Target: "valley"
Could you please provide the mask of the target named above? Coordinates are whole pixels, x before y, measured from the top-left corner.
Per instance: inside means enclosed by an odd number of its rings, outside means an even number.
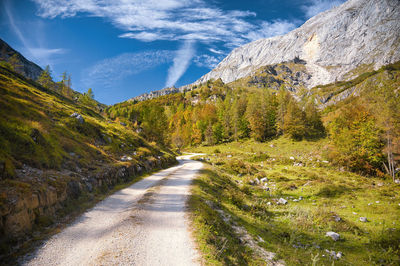
[[[225,9],[205,0],[196,1],[196,6],[186,1],[168,1],[155,8],[153,3],[129,1],[37,1],[21,2],[22,10],[31,17],[35,30],[24,36],[10,8],[16,4],[5,0],[3,25],[19,39],[21,53],[0,38],[0,265],[377,265],[400,265],[400,5],[398,0],[304,1],[297,6],[285,1],[287,16],[263,21],[255,11]],[[59,38],[65,41],[52,43],[70,48],[44,48],[44,39],[53,41]],[[46,29],[57,29],[55,37],[39,38]],[[144,88],[155,82],[164,89],[152,91]],[[68,67],[79,76],[72,82],[71,74],[60,67]],[[30,4],[37,7],[36,14],[31,13]],[[155,20],[145,26],[150,15]],[[177,50],[171,50],[175,42],[179,42]],[[180,13],[184,18],[170,19]],[[211,31],[215,36],[203,35]]]

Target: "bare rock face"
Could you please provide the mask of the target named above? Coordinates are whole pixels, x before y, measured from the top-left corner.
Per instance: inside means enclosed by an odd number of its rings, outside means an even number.
[[[300,27],[285,35],[255,41],[235,49],[213,70],[199,79],[196,84],[205,82],[208,80],[221,78],[223,82],[228,83],[247,76],[262,66],[272,65],[297,59],[304,60],[307,71],[312,77],[303,81],[308,88],[318,85],[327,84],[339,80],[346,80],[355,77],[358,73],[348,74],[351,70],[361,67],[371,70],[400,60],[400,0],[350,0],[340,6],[319,14],[306,22]]]
[[[1,39],[0,40],[0,60],[9,61],[10,57],[16,54],[17,58],[18,58],[19,64],[18,68],[15,70],[27,78],[34,80],[37,80],[43,70],[43,69],[34,63],[28,60],[21,54],[8,45],[8,44]]]

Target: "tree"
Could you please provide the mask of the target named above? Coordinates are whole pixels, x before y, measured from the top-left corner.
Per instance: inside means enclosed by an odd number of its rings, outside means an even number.
[[[68,98],[72,98],[73,93],[71,87],[72,85],[71,80],[71,76],[66,73],[68,72],[64,71],[61,77],[62,77],[61,86],[61,94],[66,97]]]
[[[306,104],[305,108],[305,112],[306,128],[305,136],[308,138],[314,138],[323,137],[325,134],[325,129],[322,122],[320,114],[317,108],[316,107],[313,99],[312,99]]]
[[[284,126],[285,120],[284,120],[286,113],[288,104],[292,98],[292,97],[288,91],[287,91],[283,85],[282,85],[278,93],[277,98],[277,106],[278,104],[277,113],[277,133],[280,134],[284,134]]]
[[[9,59],[8,61],[12,67],[13,70],[19,73],[21,72],[22,64],[21,65],[20,60],[17,54],[15,52]]]
[[[283,132],[291,138],[295,140],[300,140],[305,136],[306,128],[305,119],[305,115],[298,105],[298,104],[294,98],[292,98],[288,103],[286,112],[283,118]]]
[[[88,91],[79,97],[79,102],[80,102],[85,105],[91,108],[95,108],[96,107],[96,103],[94,99],[94,94],[92,89],[90,88],[89,87]],[[116,115],[114,116],[120,116],[120,114]],[[133,115],[133,114],[129,114],[130,115],[134,116]],[[119,109],[117,112],[120,111]],[[128,117],[128,113],[127,115]]]
[[[250,96],[247,106],[246,114],[247,120],[249,124],[250,132],[251,136],[257,141],[263,141],[267,139],[276,135],[276,106],[274,96],[269,93],[263,93],[259,95],[254,94]]]
[[[50,89],[53,85],[54,83],[52,79],[51,74],[50,66],[48,64],[46,67],[41,73],[37,81],[38,81],[39,84],[46,88]]]
[[[383,143],[380,138],[381,130],[377,127],[375,119],[368,110],[365,104],[358,99],[344,106],[335,112],[334,117],[330,120],[328,125],[331,147],[329,155],[333,163],[344,166],[353,171],[374,175],[378,173],[383,161],[383,156],[382,151]]]

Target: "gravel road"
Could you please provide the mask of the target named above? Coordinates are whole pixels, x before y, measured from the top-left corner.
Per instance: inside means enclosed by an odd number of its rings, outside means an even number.
[[[185,203],[189,192],[191,181],[202,166],[202,163],[188,159],[193,155],[178,157],[179,165],[156,173],[110,196],[85,213],[61,232],[55,235],[34,253],[27,256],[24,260],[23,265],[194,265],[199,264],[200,257],[195,248],[189,232],[187,216],[185,210]]]

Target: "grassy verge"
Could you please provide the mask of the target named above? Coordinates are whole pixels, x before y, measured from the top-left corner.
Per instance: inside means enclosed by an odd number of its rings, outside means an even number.
[[[400,187],[387,180],[365,177],[333,168],[324,159],[323,148],[325,144],[324,140],[313,142],[295,142],[285,139],[280,139],[261,144],[250,141],[220,145],[213,147],[198,147],[192,151],[209,153],[204,159],[206,166],[194,184],[193,195],[190,201],[194,233],[207,264],[259,264],[250,251],[245,249],[231,230],[205,202],[212,202],[231,215],[239,225],[244,226],[257,240],[260,236],[265,242],[258,243],[267,250],[274,252],[289,265],[351,265],[397,265],[400,261]],[[340,240],[334,241],[325,235],[329,230],[340,234]],[[343,256],[339,260],[326,251],[342,252]],[[267,182],[251,185],[256,177],[260,180],[265,177],[269,180]],[[289,202],[284,205],[276,202],[282,197]],[[367,217],[367,222],[360,221],[360,217]]]

